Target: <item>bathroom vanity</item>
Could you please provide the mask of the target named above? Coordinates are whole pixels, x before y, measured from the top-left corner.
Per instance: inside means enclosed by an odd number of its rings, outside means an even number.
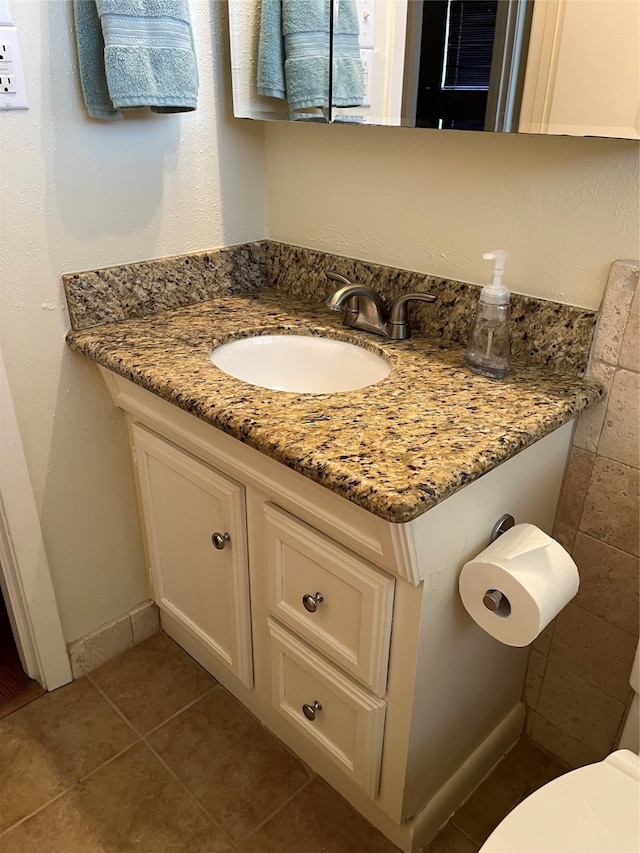
[[[160,608],[163,628],[284,742],[406,853],[423,846],[518,737],[525,719],[521,696],[528,650],[503,646],[476,627],[459,601],[457,586],[460,567],[488,544],[494,524],[505,512],[550,532],[571,437],[571,418],[601,394],[598,386],[572,375],[518,367],[504,384],[472,375],[461,366],[462,351],[422,337],[394,344],[361,332],[346,333],[324,308],[281,293],[258,291],[224,296],[141,319],[134,318],[69,333],[68,344],[98,362],[115,404],[127,412],[153,598]],[[220,372],[209,360],[210,349],[226,341],[263,331],[341,337],[380,351],[392,367],[387,379],[362,390],[312,396],[256,388]]]

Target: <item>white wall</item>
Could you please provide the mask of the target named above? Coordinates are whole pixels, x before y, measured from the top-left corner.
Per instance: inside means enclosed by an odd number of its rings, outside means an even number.
[[[70,1],[15,2],[11,5],[18,25],[30,106],[29,112],[0,113],[0,261],[0,339],[40,516],[66,640],[73,641],[148,597],[132,481],[122,418],[112,405],[93,365],[65,348],[63,336],[69,326],[60,281],[60,273],[221,246],[265,237],[262,124],[236,121],[231,118],[225,4],[190,0],[200,75],[199,110],[174,116],[136,115],[114,123],[89,120],[83,107],[77,76]]]
[[[372,127],[346,127],[292,124],[269,124],[265,129],[269,238],[475,283],[484,283],[491,269],[481,254],[497,247],[511,251],[505,281],[518,292],[590,308],[598,308],[610,264],[614,259],[638,257],[638,183],[639,143],[629,141]]]

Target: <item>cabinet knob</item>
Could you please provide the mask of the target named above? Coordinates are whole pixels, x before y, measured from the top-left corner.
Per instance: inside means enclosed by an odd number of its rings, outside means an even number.
[[[230,542],[231,538],[228,532],[222,534],[218,532],[214,532],[211,537],[212,543],[217,550],[221,550],[224,549],[227,542]]]
[[[316,592],[315,595],[307,594],[303,595],[302,600],[303,605],[307,611],[311,613],[315,613],[317,609],[318,604],[324,600],[324,595],[320,592]]]
[[[306,718],[310,721],[315,721],[317,712],[322,710],[322,704],[316,699],[312,705],[306,703],[302,705],[302,710]]]

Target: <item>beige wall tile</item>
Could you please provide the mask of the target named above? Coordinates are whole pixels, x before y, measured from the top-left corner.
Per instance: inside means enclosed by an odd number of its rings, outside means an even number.
[[[603,457],[596,457],[592,471],[579,530],[631,554],[638,555],[639,543],[638,516],[639,512],[639,470]]]
[[[548,654],[556,624],[556,620],[554,618],[543,630],[535,640],[533,641],[532,648],[536,650],[545,656]]]
[[[639,600],[639,562],[638,558],[582,533],[577,533],[572,556],[578,567],[580,578],[580,586],[574,603],[586,610],[633,635],[638,636],[640,615]]]
[[[571,554],[577,532],[576,528],[556,521],[553,528],[552,534],[553,538],[557,541]]]
[[[548,658],[598,688],[608,695],[625,704],[629,689],[629,677],[638,640],[626,632],[604,621],[573,604],[569,604],[557,617],[557,624]]]
[[[530,736],[534,741],[573,768],[583,766],[599,760],[604,756],[587,747],[537,714],[532,714]]]
[[[635,467],[640,467],[640,374],[619,368],[615,375],[609,397],[606,414],[597,450],[598,454]]]
[[[604,386],[606,394],[604,398],[581,413],[578,418],[573,440],[573,445],[595,453],[606,414],[608,396],[616,370],[615,366],[599,361],[593,360],[588,371],[588,376],[598,381]]]
[[[133,646],[133,636],[130,618],[128,612],[117,619],[103,625],[91,633],[70,644],[68,649],[72,671],[74,678],[78,678],[89,673],[109,660],[121,654]]]
[[[538,703],[538,714],[559,729],[603,757],[611,751],[618,727],[625,709],[625,704],[608,696],[584,680],[574,675],[553,661],[549,660]]]
[[[635,294],[632,302],[629,319],[628,320],[618,361],[619,366],[636,371],[640,370],[640,288],[636,287]]]
[[[626,261],[612,263],[604,295],[601,310],[601,316],[596,335],[593,357],[613,365],[617,364],[635,290],[638,276],[638,267],[634,262]]]
[[[152,636],[161,630],[159,609],[154,602],[149,601],[143,603],[130,612],[131,621],[134,643],[137,644]]]
[[[529,654],[523,697],[525,704],[532,709],[536,708],[540,692],[547,663],[547,658],[535,649],[531,648]]]
[[[594,454],[574,447],[571,451],[562,489],[556,516],[556,521],[569,527],[578,527],[585,497],[587,490],[594,461]]]

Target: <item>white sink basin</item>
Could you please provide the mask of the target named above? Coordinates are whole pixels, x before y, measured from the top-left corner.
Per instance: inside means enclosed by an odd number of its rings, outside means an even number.
[[[212,350],[210,356],[212,363],[227,374],[250,384],[275,390],[311,394],[322,394],[359,389],[378,382],[390,373],[391,367],[384,358],[362,347],[343,341],[320,337],[284,334],[280,335],[262,335],[235,340]]]

